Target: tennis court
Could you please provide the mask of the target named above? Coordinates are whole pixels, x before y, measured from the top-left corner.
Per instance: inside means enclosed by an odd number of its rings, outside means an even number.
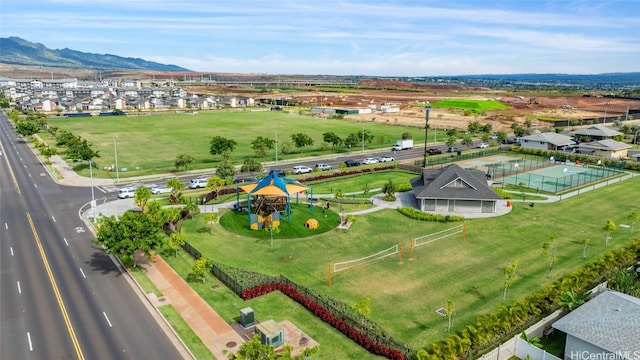
[[[537,156],[533,157],[512,157],[496,155],[488,157],[471,159],[459,163],[463,168],[485,171],[489,178],[500,181],[504,184],[509,184],[554,193],[562,192],[568,189],[599,181],[608,178],[620,175],[621,171],[617,169],[613,169],[600,166],[593,166],[589,167],[576,165],[572,163],[561,163]]]
[[[555,165],[526,172],[518,172],[514,175],[509,176],[502,179],[502,183],[522,186],[533,189],[556,193],[572,188],[595,182],[621,174],[620,170],[616,170],[602,167],[586,167],[564,164],[566,165]]]

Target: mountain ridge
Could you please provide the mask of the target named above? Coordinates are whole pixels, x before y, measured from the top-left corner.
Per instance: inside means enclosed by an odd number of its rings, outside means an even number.
[[[41,66],[65,68],[78,68],[125,70],[145,70],[179,72],[188,72],[191,70],[170,64],[163,64],[138,58],[124,57],[111,54],[97,54],[78,51],[67,48],[61,49],[50,49],[42,44],[28,41],[18,37],[9,37],[7,38],[0,38],[0,63],[30,66]]]

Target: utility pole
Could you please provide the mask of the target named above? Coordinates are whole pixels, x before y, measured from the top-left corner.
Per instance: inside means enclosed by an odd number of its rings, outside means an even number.
[[[427,150],[428,130],[428,124],[431,106],[426,104],[425,108],[426,112],[425,117],[425,135],[424,154],[423,167],[425,167],[426,169],[427,159]]]

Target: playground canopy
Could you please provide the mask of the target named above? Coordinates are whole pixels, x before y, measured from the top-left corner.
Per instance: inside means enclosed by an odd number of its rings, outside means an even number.
[[[291,197],[294,193],[297,199],[298,194],[310,188],[294,180],[288,178],[280,177],[274,171],[264,178],[258,181],[238,186],[236,193],[237,206],[240,208],[240,190],[247,192],[247,204],[249,216],[249,221],[251,224],[252,204],[251,197],[256,196],[259,200],[256,204],[255,212],[264,211],[264,206],[269,207],[278,212],[282,211],[290,222],[290,205]]]

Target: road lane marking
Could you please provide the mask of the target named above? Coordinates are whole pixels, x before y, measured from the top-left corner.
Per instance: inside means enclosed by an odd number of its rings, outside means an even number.
[[[36,242],[40,254],[52,287],[55,296],[65,323],[65,324],[79,360],[84,360],[84,356],[72,325],[61,295],[47,258],[43,247],[30,214],[28,211],[26,215]]]
[[[112,327],[112,325],[106,313],[107,312],[103,312],[103,314],[109,326]]]
[[[7,157],[8,156],[4,156],[5,161],[7,165],[8,170],[9,168],[10,175],[13,181],[16,188],[18,194],[20,195],[21,193],[21,191],[14,173]],[[0,141],[0,150],[3,151],[4,151],[4,149],[2,144]]]
[[[11,246],[10,249],[11,256],[14,256],[13,248]]]
[[[53,222],[57,222],[54,216],[51,216],[51,217],[53,221]]]
[[[33,345],[31,339],[30,333],[28,331],[27,333],[28,342],[29,346],[29,349],[32,353],[33,349]]]
[[[85,278],[86,280],[86,276],[82,269],[83,268],[79,268],[80,271],[84,279]]]
[[[21,288],[20,283],[21,282],[17,281],[17,286],[19,294],[21,294]]]
[[[66,238],[63,238],[64,242],[65,242],[66,246],[69,246],[69,243],[68,243]]]
[[[37,188],[37,184],[34,183],[34,187]]]
[[[5,229],[8,230],[8,223],[5,223]]]

